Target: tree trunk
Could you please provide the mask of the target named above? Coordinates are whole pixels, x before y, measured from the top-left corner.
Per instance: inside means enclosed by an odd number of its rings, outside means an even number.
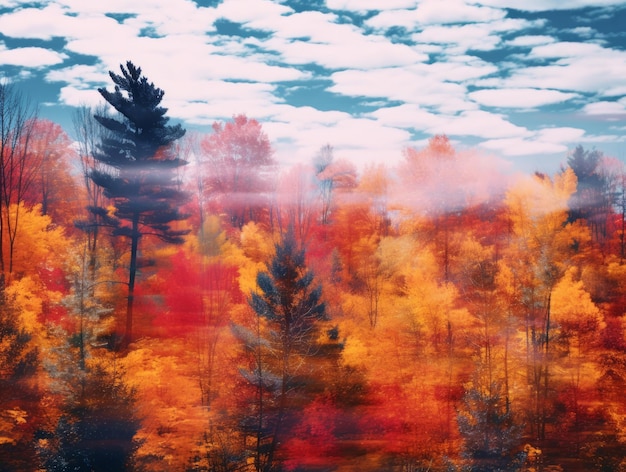
[[[126,325],[124,346],[127,347],[132,341],[133,317],[134,295],[134,291],[137,267],[137,261],[138,247],[140,235],[139,230],[139,214],[135,213],[132,220],[131,249],[129,271],[128,294]]]

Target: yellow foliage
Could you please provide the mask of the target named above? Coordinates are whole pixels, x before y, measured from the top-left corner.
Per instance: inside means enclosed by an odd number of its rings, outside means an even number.
[[[14,301],[16,307],[21,317],[22,325],[28,332],[32,334],[37,342],[37,344],[41,346],[45,338],[45,328],[40,321],[44,301],[56,302],[60,302],[61,294],[56,292],[46,291],[39,281],[30,277],[24,277],[21,279],[13,282],[6,288],[7,296]]]
[[[274,252],[274,242],[270,233],[264,231],[256,222],[249,222],[242,228],[241,235],[241,246],[246,256],[255,262],[260,262],[264,263],[270,259]]]
[[[539,175],[522,178],[510,188],[506,195],[505,203],[509,209],[509,214],[514,225],[515,234],[526,235],[532,226],[533,222],[547,215],[555,214],[556,218],[555,224],[561,224],[566,220],[567,204],[568,200],[575,189],[575,184],[572,189],[571,175],[566,172],[563,176],[557,176],[555,183],[547,176]]]
[[[201,439],[208,424],[208,411],[201,406],[200,391],[195,373],[198,367],[194,353],[183,340],[170,339],[166,341],[145,339],[135,343],[135,348],[121,361],[127,373],[128,385],[137,391],[139,411],[138,416],[143,418],[142,425],[135,438],[143,442],[137,453],[137,459],[148,470],[184,470],[197,441]],[[151,458],[158,458],[158,464],[152,464]]]
[[[66,253],[72,242],[65,236],[62,228],[54,226],[50,217],[42,214],[40,204],[30,209],[21,205],[11,205],[10,214],[13,222],[17,214],[19,218],[13,251],[13,264],[12,271],[18,278],[29,275],[34,275],[36,267],[62,267],[66,257]],[[9,257],[7,253],[9,246],[8,236],[4,233],[5,264],[9,265]]]
[[[347,338],[342,351],[342,360],[344,364],[353,367],[366,367],[369,365],[368,358],[369,356],[368,349],[360,339],[354,336],[351,336]]]
[[[551,306],[552,313],[556,322],[566,326],[567,328],[582,332],[587,332],[598,331],[602,328],[603,320],[600,310],[593,302],[589,293],[584,289],[582,281],[576,279],[578,275],[578,271],[575,267],[571,267],[566,271],[564,275],[552,291]]]

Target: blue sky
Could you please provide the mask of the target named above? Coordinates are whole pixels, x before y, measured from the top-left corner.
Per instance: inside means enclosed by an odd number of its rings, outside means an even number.
[[[51,0],[43,1],[0,0],[0,76],[19,83],[40,105],[40,115],[61,123],[71,135],[71,110],[77,105],[94,105],[102,101],[96,87],[111,86],[108,73],[130,58],[165,93],[164,103],[173,119],[181,120],[189,130],[208,131],[211,124],[242,112],[261,121],[281,163],[309,162],[321,146],[331,143],[337,155],[361,165],[371,162],[396,163],[407,146],[423,147],[434,134],[447,134],[458,149],[470,148],[510,161],[518,169],[554,172],[576,145],[599,149],[611,156],[626,159],[626,1],[604,0],[146,0],[126,1]]]

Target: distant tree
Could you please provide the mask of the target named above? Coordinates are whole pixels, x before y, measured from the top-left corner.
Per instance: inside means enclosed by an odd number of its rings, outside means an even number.
[[[201,145],[208,166],[203,191],[208,192],[216,202],[220,210],[227,214],[232,226],[240,229],[249,221],[259,221],[263,208],[267,207],[267,198],[272,187],[271,172],[276,163],[272,155],[273,153],[269,140],[258,121],[241,114],[234,116],[231,122],[213,124],[214,133],[202,140]]]
[[[75,152],[72,146],[72,141],[59,124],[44,119],[35,119],[32,124],[32,136],[28,151],[31,156],[28,161],[35,164],[36,168],[32,178],[32,184],[26,190],[24,199],[29,207],[40,203],[42,214],[51,216],[55,223],[60,224],[71,222],[79,208],[79,198],[76,183],[72,175],[70,167],[70,160],[74,158]]]
[[[333,207],[333,195],[337,189],[347,189],[356,187],[357,175],[355,166],[351,163],[345,160],[335,160],[334,156],[333,147],[328,144],[321,148],[313,159],[313,163],[321,204],[321,224],[329,224],[330,218]]]
[[[104,218],[105,224],[112,226],[114,235],[128,237],[131,243],[128,273],[128,296],[125,338],[126,345],[132,341],[134,288],[138,266],[139,242],[144,235],[154,236],[167,243],[180,244],[188,231],[174,229],[171,224],[187,217],[177,209],[186,199],[186,194],[178,187],[176,169],[187,163],[172,153],[172,143],[183,136],[186,131],[178,124],[173,126],[167,125],[166,108],[160,106],[164,91],[156,87],[143,76],[141,69],[129,61],[120,67],[122,75],[110,72],[110,76],[115,85],[113,93],[103,88],[98,90],[105,100],[121,114],[120,119],[102,115],[95,115],[96,120],[111,133],[100,142],[93,157],[105,167],[92,169],[89,176],[95,184],[103,189],[104,196],[110,199],[115,207],[115,214],[111,216],[104,206],[90,207],[92,212]]]
[[[615,201],[616,195],[611,190],[611,179],[604,171],[604,156],[602,152],[597,150],[586,150],[580,145],[568,156],[567,163],[576,176],[578,183],[576,191],[569,200],[570,213],[569,218],[571,222],[580,219],[585,219],[590,227],[595,241],[603,241],[607,235],[607,220],[612,210],[612,206]]]
[[[101,126],[94,116],[107,116],[107,106],[103,104],[95,108],[84,106],[77,108],[72,116],[75,139],[77,146],[77,153],[80,160],[80,167],[83,178],[87,208],[95,209],[105,206],[105,199],[103,193],[103,188],[95,184],[91,177],[92,171],[104,171],[104,165],[94,157],[97,151],[99,143],[112,136],[112,132]],[[89,211],[86,219],[77,219],[74,224],[87,235],[90,260],[90,268],[93,278],[96,271],[97,253],[99,233],[99,228],[103,223],[98,211]]]
[[[37,155],[28,152],[29,145],[32,135],[34,119],[36,115],[36,110],[25,96],[11,84],[0,84],[0,234],[8,234],[8,248],[0,241],[0,275],[3,285],[6,274],[12,274],[12,262],[14,245],[19,223],[20,211],[10,214],[9,209],[12,205],[19,205],[24,199],[24,194],[32,182],[40,162],[32,162],[33,158],[38,159]]]
[[[317,194],[311,168],[299,164],[294,166],[279,178],[276,195],[276,223],[280,232],[284,232],[289,227],[294,228],[294,234],[301,245],[306,245],[314,225],[318,205]]]

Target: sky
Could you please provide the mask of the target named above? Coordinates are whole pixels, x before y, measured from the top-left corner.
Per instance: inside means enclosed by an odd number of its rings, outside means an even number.
[[[360,167],[372,163],[397,164],[405,147],[424,147],[433,135],[446,134],[457,149],[472,149],[505,161],[513,168],[528,171],[555,172],[577,145],[602,151],[607,155],[626,160],[626,1],[608,0],[134,0],[46,0],[40,1],[0,0],[0,79],[18,84],[39,106],[39,116],[58,122],[72,135],[71,115],[76,106],[102,104],[97,87],[113,88],[108,73],[130,59],[157,86],[165,91],[163,103],[174,123],[180,121],[190,131],[211,132],[211,124],[242,113],[261,122],[281,164],[308,163],[323,145],[333,145],[335,156],[351,160]]]

